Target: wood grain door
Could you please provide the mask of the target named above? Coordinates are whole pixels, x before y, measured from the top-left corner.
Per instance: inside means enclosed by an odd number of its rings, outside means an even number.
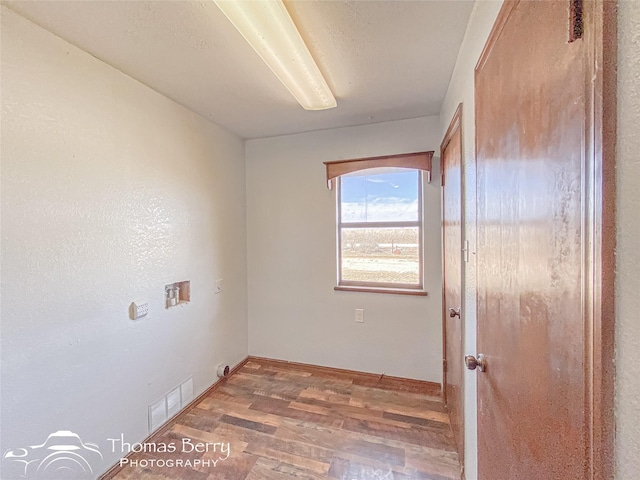
[[[607,28],[606,2],[584,2],[584,12],[571,10],[581,2],[571,1],[506,1],[476,69],[477,226],[478,238],[478,353],[485,354],[486,370],[478,373],[478,477],[488,480],[553,480],[609,478],[607,452],[610,446],[613,312],[612,291],[612,240],[605,237],[614,223],[607,180],[613,170],[612,146],[607,143],[607,104],[607,71],[609,58],[602,62],[603,40]]]
[[[441,146],[442,201],[443,277],[443,371],[444,399],[450,418],[452,431],[459,456],[460,464],[463,465],[464,455],[464,382],[463,343],[464,339],[463,314],[461,310],[462,272],[462,179],[461,171],[462,157],[461,119],[462,104],[456,111]]]

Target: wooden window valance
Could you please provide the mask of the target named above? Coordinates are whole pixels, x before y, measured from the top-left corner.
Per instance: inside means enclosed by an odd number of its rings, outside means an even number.
[[[362,170],[376,168],[382,168],[395,167],[417,169],[427,172],[426,179],[429,184],[431,180],[433,150],[426,152],[419,152],[355,159],[324,162],[326,169],[327,188],[332,189],[333,185],[333,179],[340,176]]]

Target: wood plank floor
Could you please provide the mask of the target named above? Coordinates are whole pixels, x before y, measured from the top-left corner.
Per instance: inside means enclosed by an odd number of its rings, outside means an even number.
[[[127,466],[114,477],[119,480],[163,480],[167,479],[236,480],[338,479],[343,480],[448,480],[460,478],[460,469],[448,421],[439,392],[435,388],[424,392],[424,384],[391,380],[381,381],[374,377],[264,360],[250,360],[236,373],[184,415],[169,429],[151,440],[156,443],[176,444],[178,453],[137,453],[129,459],[138,462],[137,467]],[[183,441],[194,443],[229,443],[229,454],[209,446],[210,451],[181,453]],[[188,466],[176,466],[176,458],[191,461]],[[161,459],[172,466],[154,465]]]

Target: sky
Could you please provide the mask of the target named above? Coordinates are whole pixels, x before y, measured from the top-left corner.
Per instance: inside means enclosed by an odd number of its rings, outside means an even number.
[[[371,170],[341,177],[342,222],[383,221],[403,221],[418,220],[418,186],[419,172],[415,170],[400,169],[384,170],[382,174]]]

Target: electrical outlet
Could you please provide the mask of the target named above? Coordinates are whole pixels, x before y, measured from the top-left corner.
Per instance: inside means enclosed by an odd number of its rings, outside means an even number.
[[[144,301],[133,301],[130,307],[130,317],[133,321],[137,319],[148,314],[149,310],[149,303]]]
[[[364,310],[362,309],[355,309],[355,322],[358,323],[364,323]]]

